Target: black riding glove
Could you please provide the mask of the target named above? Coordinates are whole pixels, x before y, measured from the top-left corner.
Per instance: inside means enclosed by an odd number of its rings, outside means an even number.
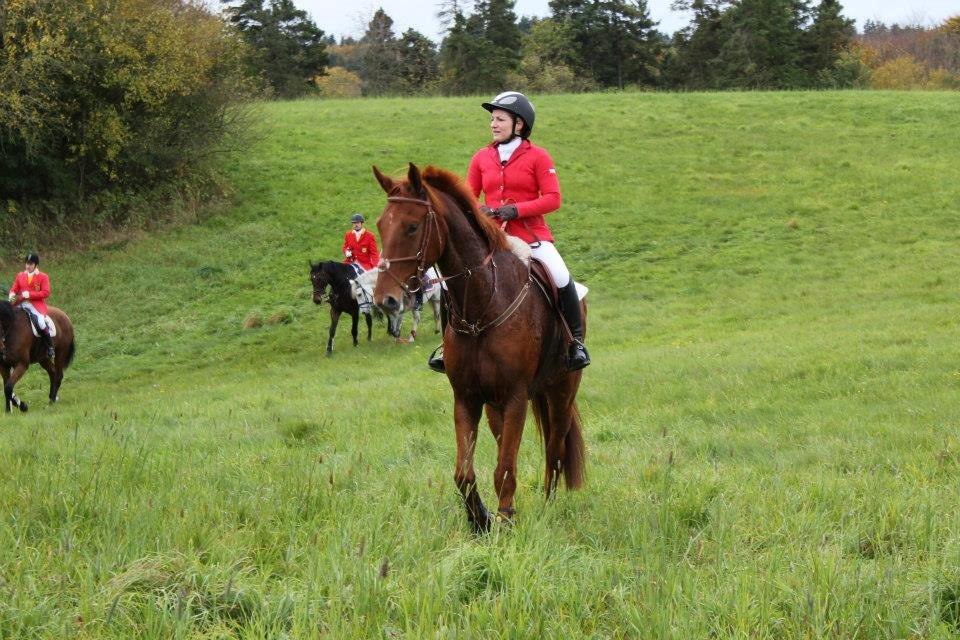
[[[497,217],[497,211],[488,207],[487,205],[483,204],[479,206],[480,212],[485,215],[489,217]]]
[[[499,207],[496,211],[496,216],[505,221],[516,219],[519,214],[516,205],[510,204]]]

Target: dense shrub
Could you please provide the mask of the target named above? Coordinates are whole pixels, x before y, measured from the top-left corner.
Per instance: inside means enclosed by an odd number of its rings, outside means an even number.
[[[44,202],[48,210],[63,209],[57,202],[82,201],[98,193],[132,193],[185,178],[236,126],[232,107],[250,91],[243,74],[244,44],[215,16],[194,0],[6,0],[0,4],[0,206],[0,216],[30,203]]]
[[[362,80],[358,75],[342,67],[333,67],[328,69],[326,75],[316,77],[315,82],[322,96],[328,98],[360,97],[362,94]]]
[[[911,55],[903,55],[880,64],[873,72],[871,78],[871,87],[875,89],[895,89],[902,90],[923,88],[926,84],[927,78],[927,69]]]

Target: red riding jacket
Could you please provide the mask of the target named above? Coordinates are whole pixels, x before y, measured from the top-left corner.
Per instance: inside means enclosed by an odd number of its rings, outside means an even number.
[[[37,270],[31,275],[25,271],[18,273],[10,290],[11,293],[23,296],[26,291],[27,295],[26,299],[30,302],[39,313],[46,315],[48,312],[47,306],[45,301],[49,296],[51,292],[49,279],[46,273]]]
[[[483,192],[486,206],[494,209],[504,204],[516,204],[519,218],[508,221],[504,231],[531,244],[538,240],[553,242],[553,236],[543,216],[558,209],[561,204],[561,195],[554,163],[546,150],[524,140],[511,156],[506,165],[502,165],[495,143],[482,148],[473,156],[468,169],[467,182],[477,198]]]
[[[364,229],[358,240],[356,235],[352,229],[345,234],[343,246],[342,250],[345,256],[344,263],[351,263],[356,262],[366,270],[370,270],[379,263],[379,254],[375,237],[372,233]],[[347,253],[348,249],[351,253],[348,257]]]

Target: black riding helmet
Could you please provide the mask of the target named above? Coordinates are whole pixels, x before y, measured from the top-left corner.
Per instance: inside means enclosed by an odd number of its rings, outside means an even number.
[[[482,103],[482,107],[491,113],[495,109],[501,109],[506,111],[523,120],[524,126],[521,131],[520,136],[525,139],[528,138],[532,131],[535,119],[535,111],[534,107],[527,97],[523,94],[515,91],[506,91],[499,94],[490,101]]]
[[[351,223],[364,223],[365,219],[363,215],[359,213],[356,213],[352,215],[351,219]]]
[[[35,252],[31,252],[26,255],[24,262],[27,263],[32,263],[39,266],[40,262],[39,256]]]

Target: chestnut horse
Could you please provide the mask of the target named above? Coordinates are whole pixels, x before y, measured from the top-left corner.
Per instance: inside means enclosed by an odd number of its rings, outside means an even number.
[[[386,206],[377,222],[383,248],[374,300],[387,309],[397,307],[404,294],[420,285],[423,272],[435,263],[444,277],[450,319],[443,338],[446,373],[453,390],[457,454],[455,480],[465,502],[468,518],[477,533],[488,531],[494,519],[486,509],[477,490],[473,459],[480,417],[484,409],[499,451],[493,483],[499,500],[497,520],[513,521],[517,458],[529,400],[545,447],[544,489],[548,498],[562,476],[571,490],[584,482],[585,450],[580,417],[575,400],[582,373],[566,371],[566,337],[558,314],[533,282],[529,266],[509,250],[506,236],[496,224],[480,213],[475,196],[454,174],[431,166],[422,172],[411,162],[406,181],[392,179],[373,167],[374,174],[388,197]]]
[[[22,413],[28,411],[28,405],[17,397],[14,392],[15,385],[23,376],[31,363],[38,363],[47,371],[50,381],[49,399],[51,403],[58,401],[58,392],[63,379],[63,372],[72,361],[75,352],[74,333],[73,326],[66,314],[56,307],[48,306],[48,314],[57,327],[57,334],[54,340],[56,354],[54,362],[49,361],[44,341],[34,336],[30,326],[31,322],[26,311],[12,306],[8,301],[0,301],[0,374],[4,383],[5,411],[10,412],[12,406],[17,406]]]

